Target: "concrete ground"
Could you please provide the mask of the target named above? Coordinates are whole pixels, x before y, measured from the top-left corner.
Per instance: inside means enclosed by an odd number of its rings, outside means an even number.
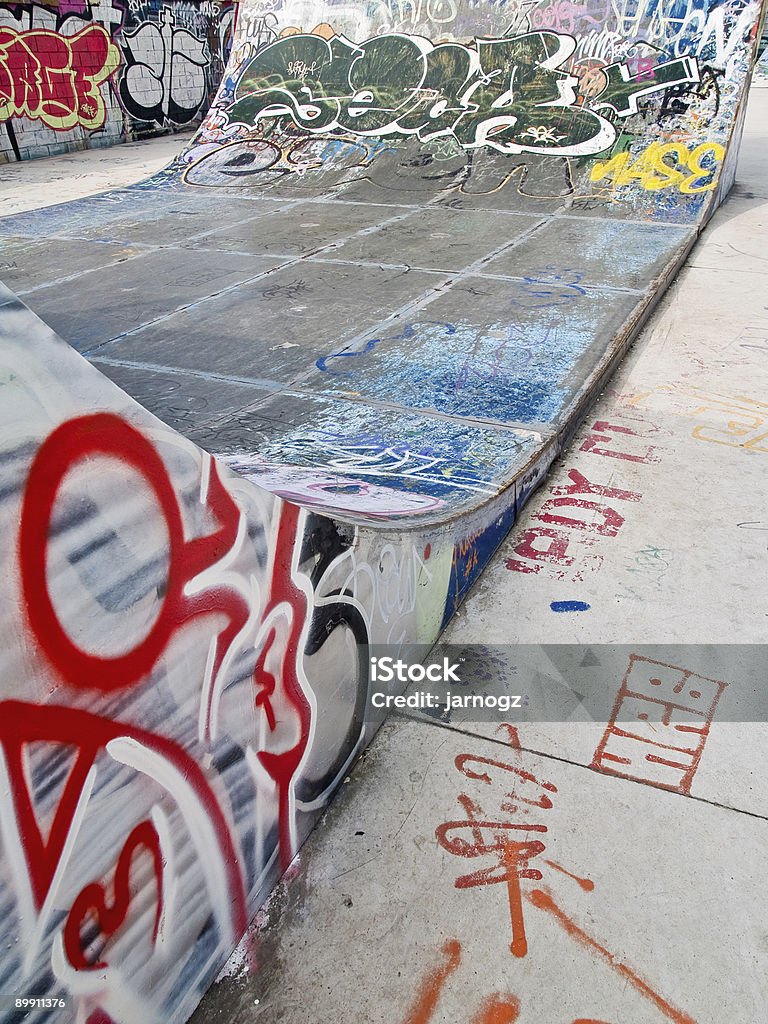
[[[716,720],[703,735],[689,786],[664,792],[642,777],[627,779],[590,767],[604,740],[605,725],[510,725],[470,723],[448,726],[406,715],[391,716],[192,1020],[197,1024],[535,1024],[763,1024],[768,1018],[768,930],[762,868],[768,851],[768,781],[761,765],[768,727]],[[763,572],[768,544],[764,458],[768,455],[768,190],[763,169],[768,122],[768,90],[753,92],[736,186],[588,419],[476,586],[445,637],[454,643],[761,643],[768,618]],[[552,500],[576,481],[584,488],[583,519],[567,519]],[[671,670],[689,680],[682,654]]]
[[[135,183],[157,172],[170,162],[194,135],[191,130],[176,134],[107,148],[84,150],[46,159],[0,164],[0,216],[6,216],[69,201]]]

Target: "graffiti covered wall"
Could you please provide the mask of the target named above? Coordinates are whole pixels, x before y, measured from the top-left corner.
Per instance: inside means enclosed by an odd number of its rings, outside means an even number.
[[[644,216],[689,222],[697,218],[718,186],[738,104],[753,54],[761,0],[673,0],[591,0],[584,4],[546,0],[526,0],[513,4],[381,0],[367,5],[329,6],[322,21],[309,3],[242,3],[238,43],[218,96],[193,146],[185,155],[187,183],[211,187],[274,187],[292,176],[297,187],[321,187],[352,195],[352,182],[372,183],[365,196],[404,189],[424,200],[433,197],[462,209],[492,195],[500,208],[515,208],[515,195],[534,209],[536,200],[567,200],[580,212],[621,207]]]
[[[127,141],[196,125],[203,117],[218,86],[228,55],[234,19],[234,5],[200,0],[101,0],[93,5],[85,0],[63,0],[54,7],[36,3],[0,4],[0,162],[52,155],[78,149]]]

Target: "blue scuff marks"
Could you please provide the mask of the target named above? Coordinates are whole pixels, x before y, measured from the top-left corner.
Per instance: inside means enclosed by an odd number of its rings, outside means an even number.
[[[354,357],[359,357],[373,350],[376,345],[380,343],[382,339],[372,339],[364,344],[362,349],[343,351],[322,357],[315,362],[318,369],[324,372],[329,370],[328,361],[336,359],[340,359]]]
[[[587,603],[582,601],[555,601],[550,604],[551,610],[558,613],[571,612],[582,612],[590,610],[591,606]]]
[[[365,342],[362,348],[356,347],[322,357],[316,361],[316,365],[319,370],[326,372],[332,368],[328,365],[330,360],[362,356],[370,352],[385,339],[383,337],[369,340]],[[416,331],[414,324],[405,324],[402,330],[386,337],[391,341],[401,341],[415,337]],[[444,329],[447,335],[456,334],[456,326],[449,323],[440,323],[433,321],[425,321],[428,324],[436,325]],[[335,368],[333,372],[344,372]]]
[[[576,284],[580,270],[557,271],[549,266],[522,281],[492,281],[477,277],[437,300],[432,308],[435,320],[417,320],[371,337],[354,351],[354,358],[335,358],[342,353],[326,355],[317,364],[324,373],[309,386],[328,395],[348,391],[367,398],[398,403],[405,408],[434,410],[448,416],[531,424],[556,422],[576,389],[636,302],[638,296],[596,289],[588,294]]]

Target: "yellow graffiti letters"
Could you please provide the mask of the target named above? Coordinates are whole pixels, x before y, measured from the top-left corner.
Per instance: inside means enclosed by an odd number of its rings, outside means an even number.
[[[712,190],[717,186],[719,168],[726,152],[722,145],[712,142],[700,144],[691,150],[682,142],[659,143],[655,141],[637,156],[628,151],[617,154],[606,161],[599,161],[594,164],[589,179],[595,182],[609,177],[618,188],[636,182],[650,192],[674,187],[683,194],[694,194]]]

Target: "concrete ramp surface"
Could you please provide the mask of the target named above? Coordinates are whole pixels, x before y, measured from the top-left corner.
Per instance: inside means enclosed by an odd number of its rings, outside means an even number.
[[[61,1005],[0,1006],[7,1021],[182,1022],[188,1017],[367,741],[368,647],[385,643],[396,653],[432,644],[597,394],[732,184],[761,11],[759,2],[695,0],[568,3],[429,0],[359,4],[243,1],[225,79],[199,133],[171,167],[137,186],[1,220],[0,364],[2,573],[0,750],[0,896],[6,952],[0,963],[0,992],[60,1000]],[[538,519],[605,534],[613,523],[595,521],[594,486],[577,475]],[[566,557],[546,524],[530,532],[530,568]],[[605,423],[585,442],[610,454],[623,427]]]

